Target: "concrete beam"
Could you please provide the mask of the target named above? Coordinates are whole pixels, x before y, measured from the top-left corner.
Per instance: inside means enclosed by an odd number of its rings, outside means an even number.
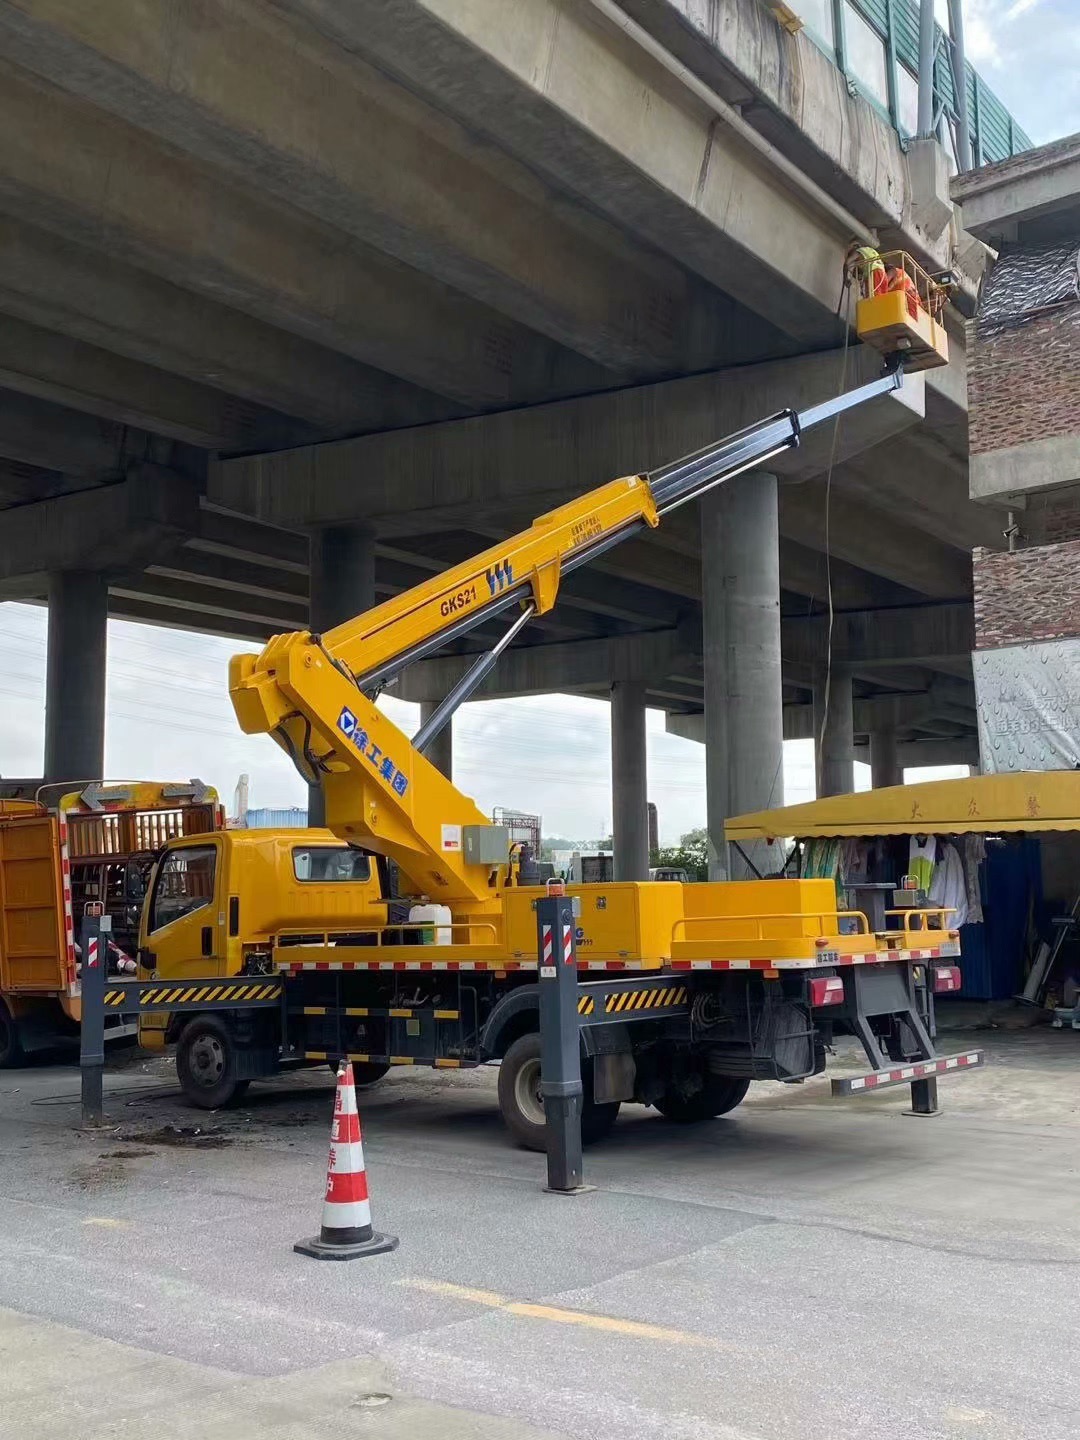
[[[30,396],[4,391],[0,393],[0,457],[47,471],[57,471],[81,481],[119,475],[128,458],[146,453],[152,438],[144,433],[129,431],[125,426],[91,416]]]
[[[8,316],[0,324],[0,384],[14,391],[201,447],[223,450],[294,445],[315,438],[314,428],[257,406],[243,406],[220,390],[206,386]]]
[[[599,690],[617,679],[644,680],[654,694],[677,677],[680,690],[692,705],[701,686],[701,622],[694,616],[676,627],[598,639],[515,647],[508,651],[480,693],[486,697]],[[871,661],[882,667],[927,663],[925,654],[953,655],[971,652],[975,627],[971,606],[957,604],[837,614],[833,623],[833,664],[853,669]],[[403,675],[398,693],[417,702],[442,698],[470,664],[472,655],[452,655],[414,663]],[[827,616],[784,619],[781,625],[783,664],[809,674],[820,665],[827,638]]]
[[[783,536],[845,560],[924,595],[945,599],[971,593],[971,556],[958,548],[925,534],[905,534],[900,530],[897,516],[852,494],[843,492],[834,479],[830,497],[825,480],[817,479],[780,488],[780,526]],[[919,480],[914,474],[910,509],[918,508]]]
[[[197,494],[195,486],[184,477],[146,463],[133,466],[123,481],[8,510],[3,516],[3,543],[0,547],[0,596],[8,599],[42,595],[44,576],[56,571],[93,571],[108,575],[143,569],[197,528]]]
[[[952,199],[961,206],[964,228],[991,244],[1017,239],[1021,228],[1075,211],[1074,221],[1080,219],[1080,135],[1072,135],[1056,142],[1020,154],[1005,161],[954,177],[951,184]]]
[[[454,422],[217,463],[209,477],[208,498],[225,507],[285,527],[368,518],[383,535],[416,531],[419,517],[429,527],[465,520],[475,526],[511,510],[539,512],[619,475],[640,473],[695,450],[786,407],[803,408],[836,395],[840,378],[840,357],[832,353],[778,361]],[[924,392],[918,376],[898,395],[883,396],[849,415],[839,431],[838,454],[842,460],[898,433],[921,419]],[[824,470],[829,461],[833,427],[826,424],[808,433],[801,447],[770,460],[770,467],[783,475],[808,476]],[[880,368],[874,353],[860,349],[849,357],[849,389],[875,376]]]
[[[832,632],[832,657],[834,665],[858,666],[869,663],[879,668],[891,665],[923,665],[933,667],[936,662],[969,655],[974,646],[974,613],[970,603],[955,603],[836,614]],[[825,654],[828,635],[828,617],[787,618],[783,624],[784,659],[799,664],[818,665]]]
[[[51,497],[68,489],[81,487],[84,482],[65,476],[57,471],[45,469],[17,461],[0,461],[0,500],[4,505],[28,503]]]
[[[929,694],[880,695],[858,698],[853,701],[853,728],[857,737],[885,730],[911,731],[919,729],[932,712],[933,704]],[[783,737],[785,741],[816,739],[813,704],[800,703],[783,705]],[[669,713],[666,719],[666,732],[704,744],[704,713]],[[975,729],[975,713],[971,710],[962,712],[972,733]]]
[[[677,628],[630,636],[620,636],[552,645],[518,646],[506,651],[495,670],[476,693],[476,698],[502,698],[526,695],[605,689],[613,682],[648,682],[659,680],[693,654],[694,636]],[[392,693],[399,698],[417,703],[441,699],[460,678],[474,656],[445,656],[415,663],[406,670]]]
[[[816,203],[762,151],[761,140],[727,110],[723,114],[676,77],[614,22],[589,5],[570,5],[550,0],[357,0],[345,7],[332,0],[279,0],[279,5],[345,47],[361,53],[582,201],[729,293],[807,347],[835,344],[841,332],[835,313],[838,278],[852,222],[835,205]]]
[[[614,229],[569,204],[528,169],[497,154],[443,112],[436,114],[377,70],[310,28],[250,0],[176,8],[171,0],[142,0],[139,27],[131,27],[128,0],[96,0],[92,9],[0,3],[0,34],[5,54],[33,72],[200,159],[325,222],[504,313],[627,378],[706,368],[752,355],[754,324],[740,305],[710,290],[660,254],[635,248]],[[758,324],[758,355],[778,337]]]
[[[226,392],[242,415],[244,403],[296,417],[332,434],[427,423],[459,413],[459,407],[349,358],[234,310],[214,298],[195,294],[108,255],[0,214],[0,312],[133,360]]]
[[[1080,440],[1076,434],[1052,436],[970,456],[970,491],[973,499],[1007,504],[1010,499],[1075,484],[1080,478]]]
[[[13,67],[0,64],[0,128],[8,139],[0,153],[0,209],[41,227],[98,248],[213,300],[226,296],[232,307],[472,409],[518,403],[612,383],[608,372],[397,261],[342,238],[341,232],[237,185],[235,180],[160,145],[145,133]]]
[[[854,457],[834,472],[834,502],[852,497],[894,517],[896,521],[952,548],[970,550],[977,546],[1002,549],[1004,520],[992,508],[973,504],[968,491],[967,466],[956,460],[933,439],[925,435],[916,446],[904,435],[870,453]]]
[[[900,742],[897,747],[898,762],[904,768],[964,765],[978,767],[980,760],[977,736],[963,736],[950,739],[935,737]],[[870,764],[869,742],[855,745],[855,759]]]
[[[725,0],[722,24],[714,7],[699,0],[620,0],[621,7],[668,51],[730,103],[737,105],[743,118],[868,225],[887,229],[905,249],[921,254],[940,268],[950,263],[949,240],[940,223],[928,229],[917,224],[923,201],[918,175],[895,129],[867,98],[850,88],[846,76],[804,31],[790,35],[777,25],[774,14],[755,0]]]
[[[794,539],[782,538],[779,543],[782,590],[793,592],[813,602],[816,608],[827,606],[830,587],[835,608],[842,610],[872,609],[895,605],[919,604],[922,600],[917,591],[874,574],[862,565],[849,564],[834,554],[828,562],[823,551],[814,550]]]

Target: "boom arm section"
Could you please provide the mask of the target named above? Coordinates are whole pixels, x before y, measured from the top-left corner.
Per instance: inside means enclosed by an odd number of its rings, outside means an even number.
[[[489,909],[501,878],[491,867],[468,864],[462,849],[461,826],[487,823],[481,811],[438,773],[373,703],[379,689],[410,663],[429,654],[511,606],[519,610],[512,634],[533,614],[545,613],[555,604],[561,578],[636,532],[658,525],[665,514],[799,443],[801,432],[901,386],[903,374],[898,365],[878,380],[800,414],[787,410],[655,472],[614,480],[538,518],[528,529],[318,637],[305,632],[275,637],[259,656],[240,655],[230,663],[230,692],[241,727],[246,733],[269,732],[293,759],[305,779],[324,783],[328,824],[345,838],[395,859],[419,890],[447,903]],[[479,661],[472,684],[493,664],[501,646]],[[447,702],[446,715],[470,692],[466,684]],[[421,748],[434,731],[430,725],[418,739]]]

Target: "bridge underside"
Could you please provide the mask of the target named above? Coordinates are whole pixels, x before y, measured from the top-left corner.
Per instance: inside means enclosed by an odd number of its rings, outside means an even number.
[[[776,115],[740,120],[588,0],[356,0],[346,8],[326,0],[143,1],[134,27],[126,1],[0,0],[0,566],[0,597],[46,600],[61,574],[103,575],[109,614],[252,640],[307,625],[313,597],[308,535],[360,525],[374,536],[374,597],[391,595],[512,530],[557,498],[685,452],[773,409],[826,397],[870,372],[873,357],[847,347],[836,300],[850,224],[893,237],[901,225],[865,177],[832,200],[779,153]],[[970,754],[970,548],[1002,543],[997,515],[968,501],[962,335],[955,332],[956,364],[811,445],[778,468],[785,734],[809,735],[829,603],[837,613],[832,660],[852,676],[856,734],[882,727],[932,753]],[[690,734],[704,707],[703,574],[711,565],[696,515],[686,514],[568,580],[557,612],[530,627],[520,651],[532,681],[512,673],[501,693],[557,688],[603,694],[627,673]],[[887,170],[905,158],[867,104],[834,95]],[[775,22],[751,0],[738,0],[745,24],[760,29]],[[809,82],[823,61],[784,36]],[[429,700],[433,670],[415,679],[415,698]],[[932,253],[933,234],[912,232],[911,248]],[[609,668],[582,669],[584,654],[609,656]]]

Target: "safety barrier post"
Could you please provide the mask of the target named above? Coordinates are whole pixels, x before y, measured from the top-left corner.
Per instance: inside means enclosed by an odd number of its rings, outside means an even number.
[[[81,970],[81,1021],[80,1040],[81,1122],[84,1129],[103,1126],[104,1020],[104,1004],[107,970],[107,950],[112,918],[103,914],[86,913],[82,920],[80,940],[82,953]]]
[[[547,1145],[547,1191],[570,1195],[586,1188],[583,1184],[581,1117],[583,1090],[581,1075],[578,1009],[578,987],[573,902],[559,882],[549,882],[547,896],[537,901],[540,1036],[541,1042],[541,1089],[546,1117]]]

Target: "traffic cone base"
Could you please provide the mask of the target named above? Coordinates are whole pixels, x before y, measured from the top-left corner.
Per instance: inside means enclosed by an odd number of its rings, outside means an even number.
[[[338,1240],[326,1241],[321,1235],[308,1240],[294,1243],[294,1252],[313,1258],[324,1260],[348,1260],[393,1251],[399,1244],[398,1237],[373,1232],[367,1240],[353,1243]]]
[[[294,1252],[316,1259],[346,1260],[393,1251],[398,1245],[397,1237],[377,1233],[373,1230],[360,1126],[351,1064],[343,1061],[339,1066],[321,1230],[319,1235],[294,1244]]]

